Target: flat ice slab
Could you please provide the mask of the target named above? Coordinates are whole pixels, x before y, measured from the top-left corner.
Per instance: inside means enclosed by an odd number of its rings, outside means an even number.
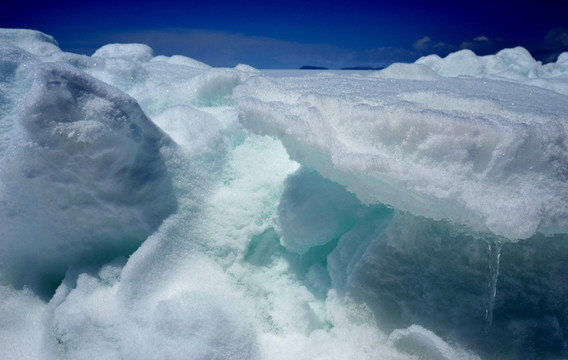
[[[568,103],[563,95],[537,87],[516,82],[474,77],[443,78],[421,68],[427,75],[414,71],[414,80],[395,78],[388,72],[353,74],[322,73],[299,77],[256,77],[235,89],[235,99],[244,126],[258,133],[271,135],[280,139],[293,159],[318,171],[331,180],[344,185],[364,203],[384,203],[398,209],[434,219],[448,219],[468,226],[477,231],[487,231],[511,239],[527,238],[539,231],[550,233],[568,231],[568,146],[567,125]]]

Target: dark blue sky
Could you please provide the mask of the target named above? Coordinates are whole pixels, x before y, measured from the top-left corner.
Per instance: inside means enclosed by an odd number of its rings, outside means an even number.
[[[215,66],[233,66],[239,63],[245,63],[259,68],[296,68],[302,65],[313,65],[334,68],[360,66],[383,66],[395,61],[414,61],[417,57],[432,53],[443,55],[467,47],[479,54],[493,53],[504,47],[525,46],[538,60],[551,61],[560,51],[568,51],[568,0],[513,1],[484,0],[382,1],[296,1],[265,1],[251,0],[244,2],[223,0],[185,1],[164,0],[160,1],[104,0],[100,1],[27,0],[3,0],[0,4],[0,27],[36,29],[54,36],[63,50],[91,55],[99,47],[107,43],[126,42],[137,42],[149,44],[157,55],[186,55]]]

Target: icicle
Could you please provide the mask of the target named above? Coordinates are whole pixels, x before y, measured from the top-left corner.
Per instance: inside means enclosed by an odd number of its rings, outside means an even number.
[[[493,317],[493,311],[495,304],[497,282],[499,271],[499,267],[501,248],[503,244],[500,239],[497,239],[488,241],[490,259],[489,260],[490,279],[489,280],[489,293],[488,300],[486,308],[486,332],[490,328],[492,323]]]

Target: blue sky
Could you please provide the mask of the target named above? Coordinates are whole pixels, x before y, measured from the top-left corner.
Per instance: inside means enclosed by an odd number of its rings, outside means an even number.
[[[127,42],[146,43],[154,49],[156,55],[186,55],[215,66],[233,66],[239,63],[244,63],[260,68],[296,68],[303,65],[322,66],[332,68],[363,66],[381,67],[396,61],[413,61],[419,56],[435,53],[442,55],[464,48],[469,48],[480,54],[494,53],[502,48],[521,45],[527,48],[540,60],[551,61],[559,51],[568,51],[568,2],[563,0],[520,1],[472,0],[451,1],[435,0],[427,2],[414,0],[384,1],[336,1],[308,0],[268,1],[250,0],[246,2],[222,0],[195,1],[164,0],[160,1],[102,0],[93,2],[54,0],[3,0],[0,6],[0,27],[36,29],[54,36],[63,50],[91,55],[98,48],[106,43]]]

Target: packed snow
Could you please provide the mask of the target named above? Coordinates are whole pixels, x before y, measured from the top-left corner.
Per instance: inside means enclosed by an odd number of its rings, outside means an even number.
[[[555,63],[541,65],[522,47],[480,57],[466,49],[443,58],[428,55],[412,64],[394,64],[381,71],[349,72],[318,71],[269,73],[242,64],[234,68],[214,68],[186,56],[157,56],[144,44],[108,44],[89,56],[62,52],[53,37],[33,30],[0,29],[0,347],[3,359],[435,359],[559,358],[568,356],[568,308],[566,251],[568,242],[568,53],[561,54]],[[503,245],[497,295],[488,301],[491,257],[487,247],[495,242]],[[491,307],[493,324],[488,328],[485,313]]]

